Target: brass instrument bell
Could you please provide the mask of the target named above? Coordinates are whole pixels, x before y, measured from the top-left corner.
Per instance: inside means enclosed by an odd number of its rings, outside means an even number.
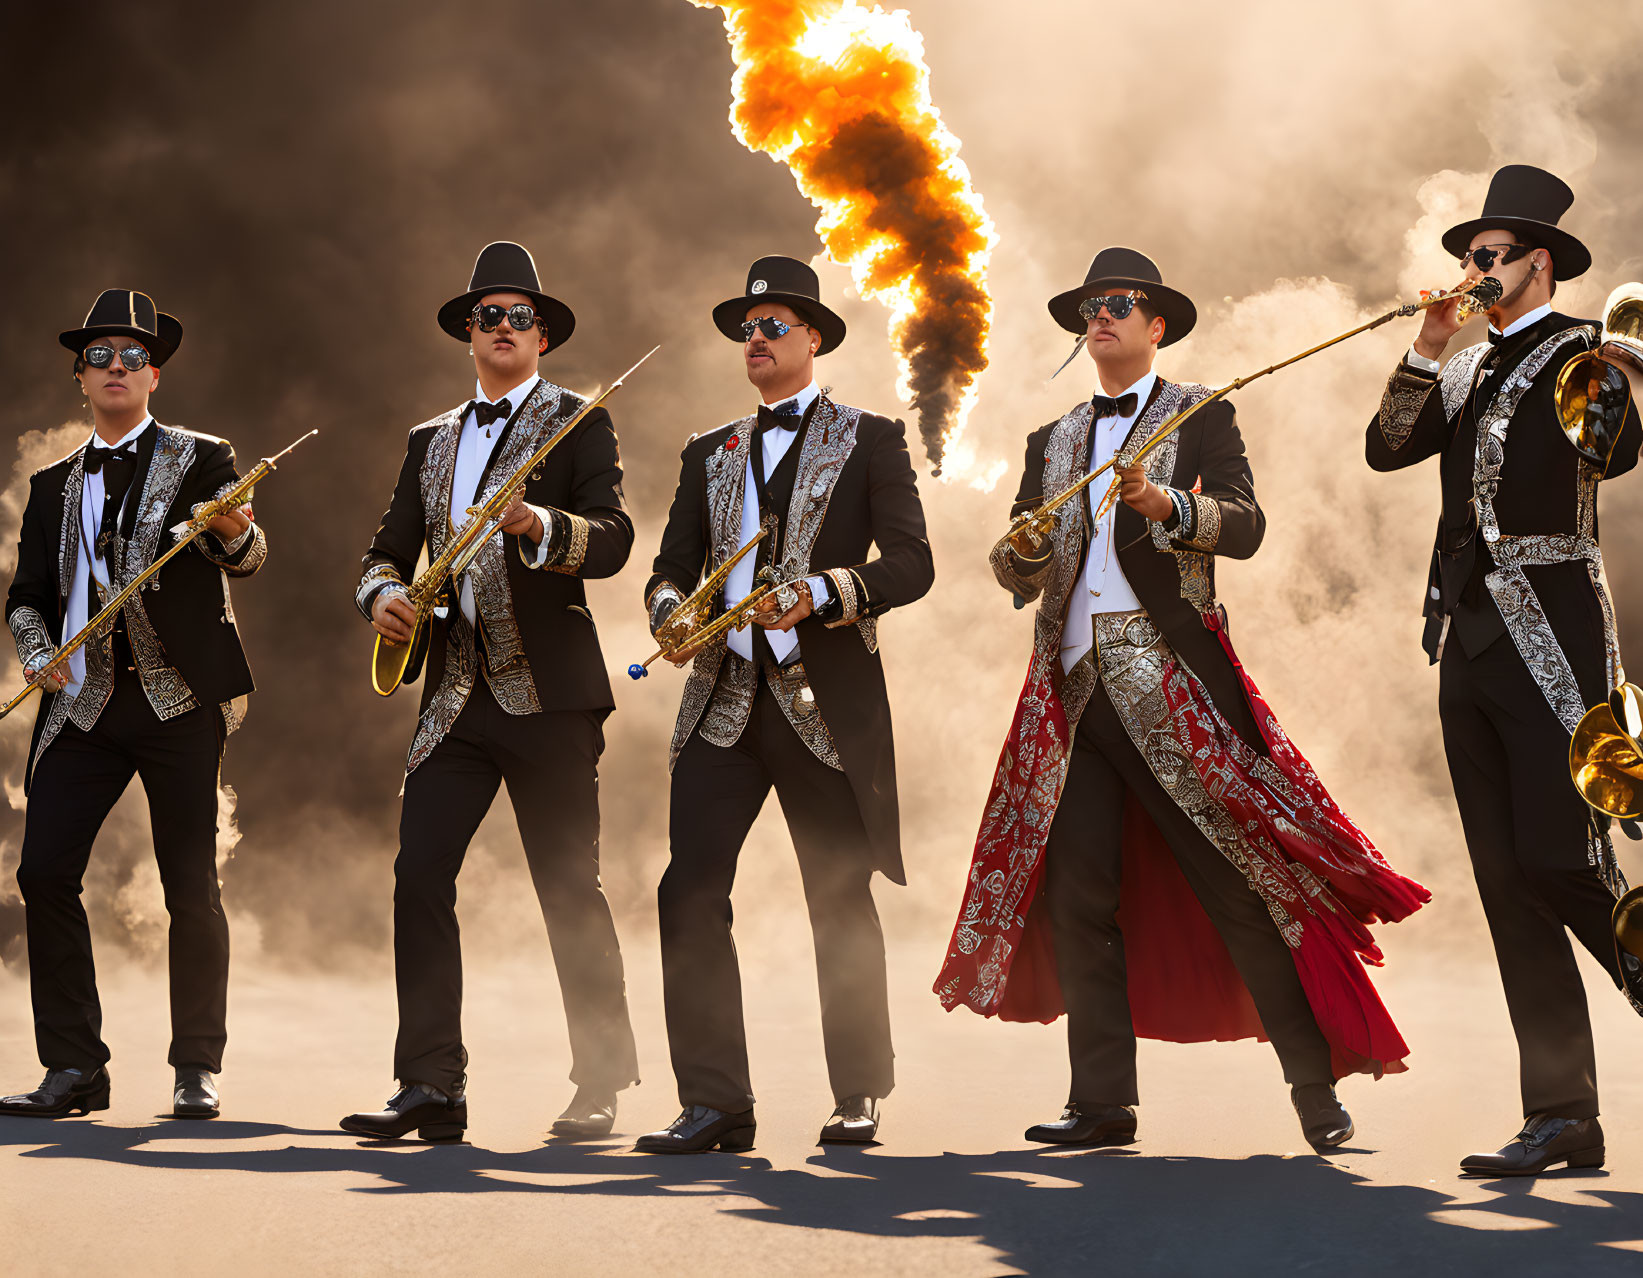
[[[1604,324],[1597,349],[1573,357],[1561,368],[1555,386],[1555,403],[1565,435],[1582,455],[1606,472],[1634,394],[1627,366],[1634,375],[1643,374],[1643,283],[1633,282],[1616,287],[1606,303]]]
[[[1643,690],[1628,682],[1615,689],[1609,700],[1588,710],[1576,726],[1569,747],[1570,770],[1573,783],[1590,806],[1605,815],[1623,821],[1637,821],[1643,815]]]

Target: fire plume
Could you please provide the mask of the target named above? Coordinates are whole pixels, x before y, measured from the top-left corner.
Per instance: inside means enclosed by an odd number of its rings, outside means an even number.
[[[801,192],[821,211],[816,229],[832,260],[849,268],[860,295],[887,305],[901,373],[897,392],[918,411],[920,431],[936,475],[975,402],[975,379],[986,366],[992,303],[987,287],[987,264],[996,235],[953,136],[931,98],[922,40],[905,13],[842,0],[691,0],[703,8],[722,8],[736,66],[730,119],[738,141],[789,166]]]

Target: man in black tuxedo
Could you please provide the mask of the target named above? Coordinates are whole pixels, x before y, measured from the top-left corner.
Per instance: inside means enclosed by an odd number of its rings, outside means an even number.
[[[1553,174],[1512,164],[1494,174],[1481,216],[1449,228],[1442,245],[1463,262],[1468,280],[1492,274],[1503,288],[1488,312],[1489,338],[1437,362],[1463,322],[1456,301],[1426,309],[1419,335],[1392,375],[1365,439],[1369,466],[1387,472],[1439,457],[1442,509],[1425,604],[1427,653],[1440,666],[1439,711],[1454,789],[1518,1044],[1525,1126],[1500,1152],[1472,1154],[1461,1167],[1477,1174],[1533,1175],[1553,1165],[1598,1166],[1604,1161],[1593,1044],[1583,985],[1567,935],[1571,930],[1643,1012],[1643,965],[1615,950],[1609,914],[1625,886],[1607,831],[1597,829],[1568,772],[1570,736],[1585,709],[1605,700],[1621,670],[1612,611],[1603,587],[1597,537],[1597,485],[1636,466],[1642,434],[1635,404],[1620,402],[1587,426],[1584,451],[1566,435],[1556,405],[1556,384],[1566,363],[1596,346],[1601,326],[1560,314],[1552,306],[1556,284],[1586,272],[1591,253],[1557,222],[1573,201],[1573,192]]]
[[[684,1111],[668,1128],[639,1139],[640,1151],[680,1153],[751,1147],[755,1124],[729,897],[741,845],[773,787],[782,803],[803,877],[816,947],[824,1040],[836,1107],[822,1141],[870,1142],[893,1077],[883,939],[869,884],[875,869],[903,883],[890,715],[877,639],[877,617],[928,592],[934,570],[902,423],[836,403],[815,385],[813,361],[843,341],[845,323],[821,302],[815,272],[791,258],[767,257],[753,263],[744,293],[716,306],[712,316],[721,333],[742,345],[746,374],[762,400],[756,413],[692,439],[683,452],[680,479],[646,596],[652,630],[661,632],[700,579],[764,528],[766,539],[737,565],[704,613],[737,604],[761,574],[781,584],[747,626],[700,648],[675,650],[678,661],[694,656],[671,749],[670,865],[658,890],[669,1045]]]
[[[638,1080],[619,944],[599,876],[598,762],[612,697],[583,582],[619,572],[632,548],[633,528],[623,508],[617,437],[607,411],[590,412],[547,458],[432,620],[420,717],[407,762],[394,899],[395,953],[400,1019],[394,1067],[400,1086],[383,1110],[349,1115],[344,1130],[394,1138],[416,1129],[424,1140],[459,1138],[467,1124],[456,879],[472,836],[505,780],[554,952],[569,1028],[575,1096],[552,1129],[554,1136],[576,1140],[610,1133],[620,1091]],[[538,376],[538,358],[570,337],[576,321],[568,307],[540,290],[534,261],[518,244],[498,241],[480,252],[468,290],[440,308],[440,328],[471,347],[478,380],[476,397],[413,430],[393,498],[365,559],[356,601],[383,641],[410,643],[415,616],[406,593],[424,544],[434,559],[466,517],[583,407],[584,400]]]
[[[81,883],[99,827],[135,774],[148,795],[156,856],[170,920],[173,1110],[177,1117],[210,1118],[220,1112],[216,1083],[225,1043],[229,935],[219,896],[216,856],[219,768],[224,741],[241,721],[253,682],[236,627],[226,578],[252,575],[266,558],[266,541],[248,506],[224,515],[125,604],[111,629],[54,664],[56,650],[174,542],[173,527],[238,482],[233,450],[226,441],[157,423],[148,409],[159,371],[181,343],[182,326],[141,293],[111,288],[100,295],[81,327],[60,334],[95,420],[88,443],[32,476],[6,612],[25,674],[43,688],[24,782],[29,798],[18,879],[24,900],[38,1053],[48,1072],[37,1091],[0,1099],[0,1113],[54,1117],[108,1108],[110,1087],[89,930],[80,898]]]

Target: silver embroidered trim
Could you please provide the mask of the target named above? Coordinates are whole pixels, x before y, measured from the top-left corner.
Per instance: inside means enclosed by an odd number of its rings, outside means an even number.
[[[835,771],[843,771],[843,764],[822,716],[802,662],[796,661],[784,666],[772,664],[765,668],[766,681],[789,723],[806,747],[818,760]]]
[[[130,543],[116,537],[114,558],[119,566],[117,581],[122,588],[156,558],[167,512],[176,498],[196,451],[194,435],[160,426]],[[140,590],[124,605],[128,638],[147,698],[160,721],[167,721],[198,707],[198,702],[180,671],[170,664],[150,619]],[[145,590],[158,592],[162,584],[158,576],[145,586]]]
[[[749,717],[757,686],[757,674],[754,664],[736,653],[721,649],[722,657],[711,694],[705,704],[698,710],[701,737],[711,744],[723,747],[733,746],[740,738]]]
[[[42,615],[33,607],[20,607],[12,613],[8,623],[14,637],[19,661],[27,674],[30,664],[50,655],[57,649],[51,638],[49,629]]]
[[[711,535],[710,557],[702,576],[710,575],[739,548],[748,447],[757,418],[749,415],[729,424],[719,445],[704,459],[708,527]],[[696,655],[687,678],[669,752],[670,772],[684,746],[714,701],[721,667],[729,653],[727,636],[721,636]],[[751,703],[750,695],[731,741],[738,739]],[[702,620],[718,613],[722,600],[712,600]],[[722,736],[731,729],[728,720],[715,729]],[[730,713],[739,709],[739,703],[728,706]]]
[[[1094,620],[1096,664],[1100,679],[1132,741],[1167,794],[1202,833],[1241,874],[1260,897],[1285,944],[1296,949],[1302,941],[1304,915],[1317,912],[1307,898],[1305,876],[1300,891],[1270,877],[1263,858],[1251,855],[1244,831],[1221,803],[1207,790],[1171,721],[1174,717],[1164,691],[1165,669],[1172,662],[1185,672],[1187,668],[1144,612],[1095,615]],[[1237,733],[1216,713],[1221,736],[1233,750]],[[1320,900],[1335,908],[1319,883]],[[1276,774],[1271,768],[1262,777]]]
[[[841,613],[839,618],[826,624],[828,628],[836,628],[855,623],[858,619],[859,601],[854,574],[847,568],[825,570],[824,574],[831,583],[833,589],[840,601]]]
[[[1544,535],[1515,537],[1502,534],[1493,504],[1505,460],[1508,431],[1519,402],[1536,377],[1569,341],[1592,341],[1596,331],[1585,325],[1551,335],[1507,374],[1479,417],[1474,464],[1474,496],[1479,534],[1488,545],[1497,566],[1484,579],[1525,664],[1560,721],[1571,734],[1586,708],[1570,665],[1524,570],[1524,566],[1585,559],[1605,615],[1605,642],[1611,687],[1618,668],[1618,649],[1609,602],[1602,581],[1600,556],[1595,537],[1595,496],[1588,495],[1589,484],[1584,477],[1576,494],[1579,531],[1575,536]]]
[[[409,750],[405,772],[407,776],[426,759],[451,728],[471,693],[477,673],[478,659],[474,631],[459,608],[453,608],[447,631],[442,678],[421,716]]]
[[[555,511],[555,519],[565,521],[565,532],[558,545],[554,547],[542,564],[543,569],[573,576],[579,572],[585,562],[589,538],[590,524],[586,518],[565,511]]]
[[[1492,348],[1485,342],[1464,349],[1456,354],[1444,368],[1439,377],[1443,407],[1447,420],[1453,421],[1464,406],[1472,391],[1478,369]]]
[[[1389,377],[1377,417],[1377,423],[1388,448],[1396,452],[1408,441],[1427,399],[1437,386],[1437,378],[1416,373],[1401,361]]]
[[[382,584],[386,590],[396,590],[401,594],[408,593],[405,584],[400,577],[398,571],[391,563],[381,562],[375,564],[364,573],[356,590],[355,599],[356,606],[368,621],[372,619],[367,608],[367,598]]]

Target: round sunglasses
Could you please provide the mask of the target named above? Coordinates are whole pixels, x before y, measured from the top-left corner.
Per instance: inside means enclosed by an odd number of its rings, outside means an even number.
[[[1120,321],[1126,318],[1134,308],[1136,301],[1146,297],[1145,293],[1136,289],[1133,293],[1093,296],[1085,299],[1079,304],[1078,313],[1088,322],[1094,321],[1103,307],[1107,310],[1114,321]]]
[[[537,314],[531,305],[521,303],[508,307],[492,304],[475,306],[471,313],[471,319],[484,332],[493,332],[505,320],[514,330],[524,332],[537,323]]]
[[[136,372],[152,362],[149,353],[140,345],[129,345],[117,351],[109,344],[97,344],[86,348],[81,355],[85,363],[93,368],[104,369],[111,367],[117,355],[122,366],[129,371]]]

